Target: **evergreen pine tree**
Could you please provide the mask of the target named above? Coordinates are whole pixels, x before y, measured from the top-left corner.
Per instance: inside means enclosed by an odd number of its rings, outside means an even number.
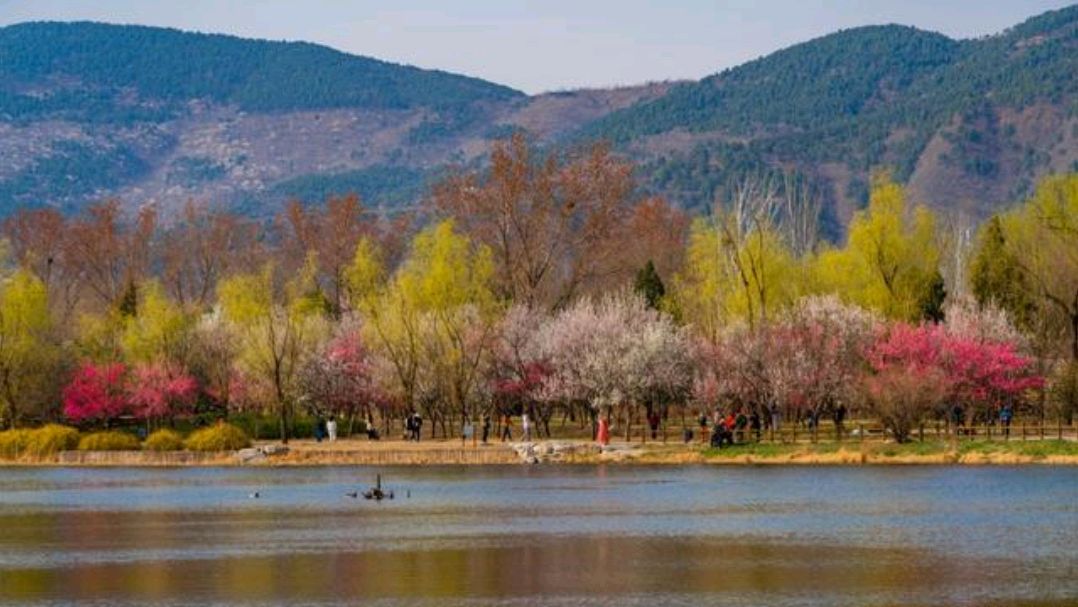
[[[665,286],[662,281],[657,272],[652,261],[648,260],[644,267],[637,271],[634,286],[634,290],[643,296],[649,308],[657,310],[665,294]]]

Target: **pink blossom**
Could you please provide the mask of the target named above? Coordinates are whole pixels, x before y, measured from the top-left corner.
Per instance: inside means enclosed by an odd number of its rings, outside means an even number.
[[[126,366],[121,363],[109,363],[101,365],[86,362],[79,367],[70,383],[64,389],[62,395],[64,415],[75,422],[92,421],[104,421],[121,415],[127,411],[127,401],[125,392]]]

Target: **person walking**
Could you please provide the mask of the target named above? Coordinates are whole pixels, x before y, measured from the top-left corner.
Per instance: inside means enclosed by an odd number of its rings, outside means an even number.
[[[414,442],[420,442],[421,436],[421,431],[423,420],[420,414],[417,411],[414,415]]]
[[[475,428],[473,423],[470,418],[464,421],[461,434],[462,440],[462,446],[466,446],[466,443],[472,439],[474,447],[475,433]]]
[[[605,446],[609,444],[610,438],[610,433],[609,422],[605,416],[601,416],[598,422],[598,427],[596,437],[596,442],[601,446]]]
[[[833,409],[833,420],[835,427],[836,437],[840,440],[842,439],[844,432],[844,422],[847,412],[846,406],[840,402],[839,405]]]
[[[335,442],[337,439],[338,424],[335,418],[330,418],[326,424],[328,439],[331,442]]]
[[[374,422],[373,415],[368,414],[365,425],[366,425],[366,433],[369,440],[379,440],[379,433],[376,427]]]
[[[320,416],[316,418],[314,427],[313,432],[316,442],[321,443],[325,435],[325,429],[324,431],[325,424],[324,420]]]
[[[750,412],[749,419],[749,426],[754,436],[757,443],[761,442],[762,426],[761,417],[755,408]]]
[[[522,415],[522,442],[532,442],[532,426],[529,414],[525,412]]]
[[[512,441],[512,421],[510,415],[507,414],[503,416],[502,423],[501,442]]]
[[[489,414],[484,414],[482,420],[482,443],[487,445],[491,426],[491,419]]]
[[[954,427],[954,433],[956,436],[964,433],[965,418],[964,411],[960,403],[956,402],[953,406],[952,411],[952,420]]]
[[[656,441],[659,428],[661,422],[661,418],[657,409],[653,409],[651,413],[649,414],[647,419],[649,426],[651,439]]]
[[[1005,438],[1009,438],[1010,427],[1013,417],[1013,407],[1008,403],[1001,408],[999,416]]]
[[[771,422],[771,427],[773,432],[777,433],[780,431],[781,419],[781,412],[777,402],[772,402],[769,407],[769,411]]]

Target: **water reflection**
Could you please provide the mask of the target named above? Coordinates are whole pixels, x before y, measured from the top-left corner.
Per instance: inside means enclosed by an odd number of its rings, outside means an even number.
[[[374,472],[357,468],[172,470],[0,470],[0,602],[46,604],[93,600],[108,604],[351,604],[360,599],[386,605],[465,604],[515,605],[670,604],[888,605],[989,604],[1071,605],[1077,593],[1078,472],[1065,468],[765,469],[685,468],[404,468],[387,472],[391,483],[411,489],[413,498],[378,504],[343,497]],[[263,492],[263,500],[245,499],[254,487]]]

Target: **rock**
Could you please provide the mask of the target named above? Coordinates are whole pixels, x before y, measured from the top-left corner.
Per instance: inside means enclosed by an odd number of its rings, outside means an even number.
[[[281,444],[269,444],[271,445],[266,445],[260,448],[262,453],[267,456],[275,456],[287,454],[290,450],[288,446]]]
[[[266,459],[266,456],[260,448],[247,448],[246,449],[242,449],[236,452],[235,456],[240,462],[244,464],[258,462]]]

